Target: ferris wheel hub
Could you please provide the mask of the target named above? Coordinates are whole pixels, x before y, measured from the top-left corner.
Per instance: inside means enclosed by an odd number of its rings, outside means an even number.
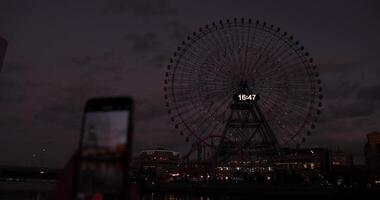
[[[230,115],[234,112],[244,117],[248,116],[259,116],[266,121],[265,129],[271,129],[273,134],[268,134],[273,136],[280,146],[287,147],[304,142],[303,135],[309,135],[308,130],[314,129],[314,124],[320,111],[318,107],[322,105],[318,100],[322,98],[319,74],[308,53],[303,52],[304,48],[299,43],[286,33],[258,21],[253,24],[251,20],[233,21],[226,20],[202,30],[188,37],[177,50],[168,65],[165,82],[165,93],[166,105],[176,128],[180,129],[180,134],[186,136],[186,141],[192,140],[200,145],[206,144],[213,144],[209,148],[214,148],[224,139],[222,134],[226,128],[226,124],[230,122]],[[242,137],[241,141],[248,138],[253,134],[251,129],[237,131]],[[263,148],[259,145],[248,144],[253,148]],[[241,128],[247,125],[242,123]]]

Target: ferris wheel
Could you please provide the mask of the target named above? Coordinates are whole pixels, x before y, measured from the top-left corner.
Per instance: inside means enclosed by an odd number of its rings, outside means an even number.
[[[191,142],[194,150],[207,146],[212,152],[225,155],[226,151],[241,155],[243,151],[252,154],[276,154],[281,148],[298,146],[306,141],[305,136],[311,135],[311,130],[315,128],[315,124],[322,105],[322,89],[317,68],[309,54],[292,36],[278,28],[265,22],[234,18],[233,20],[221,20],[202,27],[184,40],[173,55],[167,68],[164,87],[166,103],[173,124],[185,138],[186,142]]]

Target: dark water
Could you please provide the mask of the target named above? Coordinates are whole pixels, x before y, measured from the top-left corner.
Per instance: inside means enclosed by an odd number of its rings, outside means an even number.
[[[244,199],[244,198],[245,197],[237,197],[233,198],[228,196],[223,196],[203,195],[185,194],[181,194],[157,193],[148,193],[143,196],[143,200],[227,200],[240,199]],[[245,198],[246,199],[248,199],[249,198]]]
[[[266,198],[251,196],[238,196],[218,195],[209,195],[203,194],[205,195],[195,194],[185,194],[165,193],[148,193],[144,195],[143,196],[143,200],[270,200],[291,199],[296,200],[315,199],[313,198],[279,198],[281,197],[275,198]],[[317,198],[320,199],[326,199],[324,198]]]

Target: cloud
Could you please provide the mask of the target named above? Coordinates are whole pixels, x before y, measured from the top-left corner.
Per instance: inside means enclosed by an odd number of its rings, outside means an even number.
[[[372,76],[376,70],[373,65],[372,61],[363,59],[363,57],[355,55],[351,57],[345,54],[345,57],[336,56],[335,58],[327,60],[321,60],[319,69],[318,70],[321,74],[324,99],[322,100],[323,106],[323,110],[315,132],[308,140],[315,145],[326,145],[333,148],[340,147],[349,152],[354,152],[355,160],[359,163],[363,162],[362,148],[365,141],[365,134],[373,130],[379,130],[380,126],[374,121],[378,121],[380,112],[380,81]]]
[[[150,66],[160,68],[164,68],[164,67],[169,61],[169,55],[163,54],[155,54],[157,55],[153,55],[150,59],[147,60],[146,64]]]
[[[0,75],[0,103],[17,104],[25,102],[28,98],[27,91],[34,88],[38,86],[38,83],[34,81],[31,82],[30,77],[27,75],[30,71],[31,66],[18,62],[6,62],[6,67]]]
[[[357,97],[365,102],[380,101],[380,83],[377,83],[379,84],[368,86],[363,88],[357,93]]]
[[[158,119],[167,117],[167,113],[163,105],[157,105],[151,104],[153,105],[150,105],[143,107],[136,117],[136,119],[143,121],[144,123],[155,120],[160,120]]]
[[[114,0],[110,1],[105,1],[103,9],[103,13],[108,14],[131,13],[137,16],[142,17],[161,16],[166,15],[170,15],[176,13],[176,10],[172,5],[170,0]]]
[[[336,119],[345,118],[353,118],[364,117],[368,117],[376,111],[377,110],[373,109],[373,105],[361,105],[361,103],[360,101],[356,101],[355,103],[348,104],[343,106],[335,107],[330,108],[329,111],[331,111],[334,113],[332,118]]]
[[[325,105],[323,109],[327,116],[325,121],[347,118],[351,118],[372,117],[372,115],[380,110],[380,103],[379,86],[359,86],[354,89],[346,89],[342,88],[343,91],[339,91],[341,88],[335,88],[335,95],[333,92],[331,95],[327,94],[324,103]]]
[[[25,131],[25,128],[22,126],[19,125],[23,123],[23,121],[22,117],[15,115],[8,115],[0,118],[0,127],[2,131],[6,130],[12,132],[20,132],[18,133]],[[2,138],[5,139],[7,139],[7,137]]]
[[[181,24],[177,21],[170,21],[164,24],[164,26],[168,28],[170,32],[169,34],[171,39],[179,40],[178,41],[178,45],[180,41],[185,39],[190,34],[192,30],[188,27],[182,24]]]
[[[145,149],[149,149],[156,148],[160,147],[182,152],[183,153],[189,150],[190,143],[186,143],[184,137],[179,134],[178,130],[174,128],[170,122],[166,121],[161,119],[162,120],[154,120],[148,121],[140,120],[140,123],[136,124],[134,153],[138,152]]]
[[[375,54],[378,46],[372,36],[376,26],[358,26],[353,23],[365,19],[366,9],[360,10],[351,21],[352,11],[358,11],[357,6],[349,6],[340,15],[336,15],[336,10],[340,5],[325,6],[320,4],[314,6],[327,8],[325,16],[319,16],[320,10],[310,7],[302,10],[307,4],[296,6],[289,4],[275,8],[274,12],[267,12],[259,7],[273,8],[273,5],[238,4],[233,2],[219,2],[218,6],[211,2],[207,3],[181,2],[170,0],[101,0],[100,4],[77,2],[63,6],[37,2],[12,8],[13,12],[0,13],[6,19],[1,34],[9,38],[11,44],[6,60],[19,62],[6,63],[0,76],[0,102],[2,113],[0,120],[0,130],[8,135],[1,143],[4,158],[0,160],[5,163],[17,160],[24,165],[31,159],[26,155],[33,149],[49,142],[52,154],[61,164],[77,143],[81,115],[85,100],[91,97],[124,94],[133,96],[136,100],[136,144],[142,148],[164,147],[175,150],[187,147],[183,139],[169,122],[169,117],[164,106],[162,83],[166,63],[178,45],[193,31],[193,27],[207,23],[211,19],[219,16],[248,16],[255,13],[300,35],[306,36],[302,40],[311,44],[308,49],[321,54],[314,60],[322,60],[320,70],[324,87],[324,109],[317,135],[321,142],[314,145],[321,146],[326,144],[348,146],[360,146],[368,130],[378,130],[379,109],[378,98],[378,59],[368,60],[368,53]],[[296,9],[315,14],[306,19],[291,14]],[[13,145],[22,146],[15,157],[6,156],[14,152]],[[328,18],[333,19],[326,23],[318,23]],[[288,13],[290,17],[280,18]],[[93,17],[101,11],[101,16]],[[41,10],[49,12],[37,12]]]
[[[3,71],[0,73],[5,74],[10,74],[8,75],[15,74],[20,74],[20,73],[24,74],[29,72],[32,71],[32,67],[29,65],[19,61],[6,61],[3,67]]]
[[[77,65],[82,66],[87,66],[93,63],[95,59],[94,58],[94,57],[87,55],[82,55],[80,56],[66,56],[65,59],[67,62]]]
[[[138,53],[142,53],[142,52],[146,53],[149,52],[156,51],[161,47],[161,43],[157,35],[151,32],[147,32],[147,33],[141,35],[135,34],[126,34],[124,37],[125,41],[131,42],[131,52]]]
[[[368,64],[365,60],[354,58],[337,58],[333,60],[322,61],[319,70],[321,74],[324,99],[323,100],[323,112],[326,121],[343,118],[369,117],[373,113],[380,109],[376,100],[380,98],[379,92],[375,91],[380,89],[380,81],[369,79],[365,81],[360,77],[364,70],[363,66],[367,66]]]
[[[32,114],[35,120],[35,121],[39,123],[52,125],[59,129],[62,129],[68,131],[76,131],[80,130],[80,121],[82,113],[81,112],[81,107],[77,106],[77,104],[73,105],[69,105],[73,103],[73,101],[72,101],[65,100],[55,104],[51,104],[46,107],[38,112]]]
[[[123,76],[122,75],[136,71],[137,68],[132,58],[129,54],[127,55],[117,55],[114,51],[106,50],[96,53],[76,54],[72,54],[57,56],[59,59],[65,63],[64,67],[68,69],[64,72],[76,73],[74,74],[81,77],[76,77],[76,79],[83,78],[88,80],[92,79],[95,80],[105,76],[113,76],[116,82],[118,80],[120,81]],[[98,74],[101,73],[101,75]]]
[[[25,85],[19,81],[10,79],[5,79],[9,77],[5,77],[0,79],[0,102],[11,103],[16,104],[24,102],[27,98],[26,94],[20,91]]]

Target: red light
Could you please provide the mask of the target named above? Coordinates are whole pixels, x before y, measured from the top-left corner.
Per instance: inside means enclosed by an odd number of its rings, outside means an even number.
[[[92,200],[103,200],[103,195],[100,193],[98,192],[94,194]]]

